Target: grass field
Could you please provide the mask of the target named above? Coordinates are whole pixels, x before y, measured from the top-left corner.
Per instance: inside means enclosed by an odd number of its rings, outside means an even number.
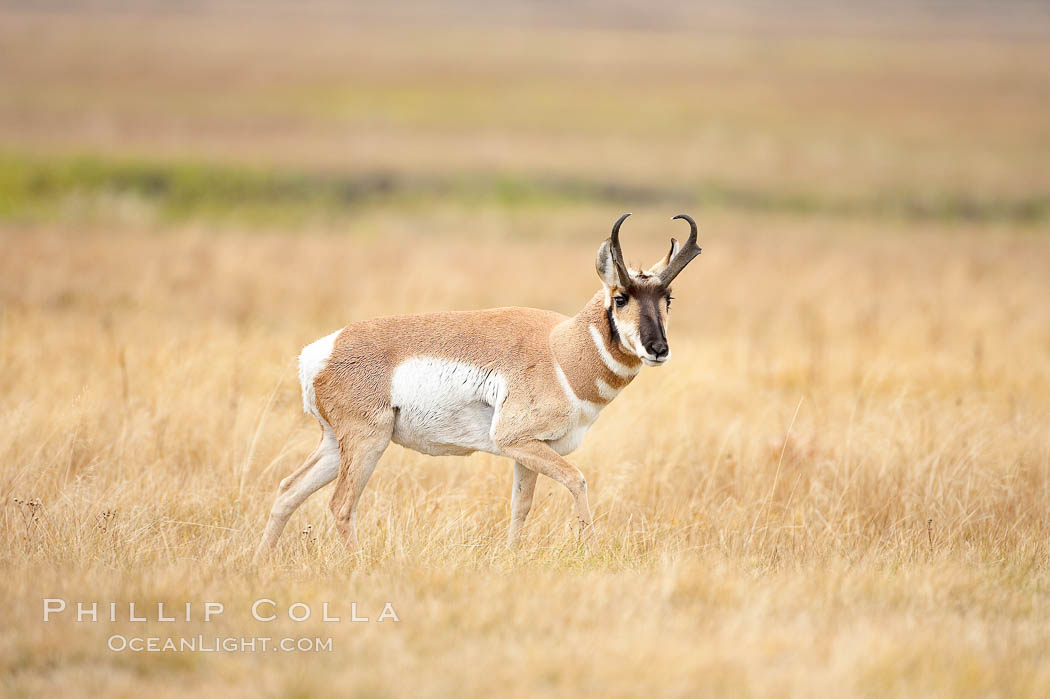
[[[141,18],[0,13],[4,89],[0,93],[0,683],[7,696],[561,696],[1047,696],[1050,686],[1050,323],[1050,43],[1034,39],[776,33],[764,35],[555,28],[385,27],[169,16]],[[593,254],[622,210],[636,212],[622,233],[629,260],[656,260],[684,209],[700,221],[703,253],[676,281],[669,366],[647,370],[609,407],[571,459],[588,476],[596,534],[589,546],[576,541],[569,494],[542,479],[521,549],[506,550],[511,464],[495,457],[429,458],[391,445],[366,490],[357,524],[364,551],[351,556],[337,540],[324,489],[294,515],[272,567],[249,563],[277,485],[314,448],[317,426],[303,415],[293,361],[301,346],[357,318],[429,310],[527,304],[573,314],[597,288]],[[331,637],[331,653],[139,653],[106,649],[110,636]],[[121,604],[117,622],[76,623],[73,609],[43,623],[43,598]],[[193,621],[157,622],[156,604],[194,604]],[[276,601],[279,619],[260,623],[248,611],[260,597]],[[210,624],[199,618],[205,601],[226,605]],[[311,605],[310,621],[288,619],[293,602]],[[152,621],[128,622],[127,602],[136,602]],[[375,622],[387,601],[401,621]],[[347,622],[351,601],[371,623]],[[320,621],[324,601],[343,622]]]

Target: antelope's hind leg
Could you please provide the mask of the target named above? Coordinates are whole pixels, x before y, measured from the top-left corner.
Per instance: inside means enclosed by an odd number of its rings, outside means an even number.
[[[256,562],[274,547],[292,513],[312,494],[335,478],[339,470],[339,450],[333,431],[326,426],[322,426],[322,438],[317,448],[298,470],[282,480],[263,536],[255,555]]]
[[[523,465],[520,461],[515,461],[511,501],[511,517],[508,534],[508,546],[515,547],[519,542],[522,528],[531,509],[538,476],[537,472]]]
[[[339,439],[340,465],[337,482],[330,504],[337,528],[348,548],[355,552],[359,546],[356,530],[356,516],[361,496],[380,458],[390,442],[393,432],[394,414],[391,409],[370,420],[356,420],[341,433]]]

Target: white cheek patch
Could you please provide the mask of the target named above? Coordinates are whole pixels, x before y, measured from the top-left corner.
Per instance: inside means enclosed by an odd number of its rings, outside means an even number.
[[[634,354],[640,357],[645,357],[650,355],[642,347],[639,331],[633,323],[625,322],[617,322],[617,329],[621,336],[624,342],[631,350]]]

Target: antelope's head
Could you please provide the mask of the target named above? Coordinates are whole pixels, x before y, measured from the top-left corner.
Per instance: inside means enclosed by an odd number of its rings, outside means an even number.
[[[615,222],[610,236],[599,248],[596,260],[596,268],[604,286],[606,311],[613,343],[618,343],[622,350],[637,357],[648,366],[660,366],[670,358],[670,350],[667,338],[667,326],[671,299],[671,282],[701,250],[697,243],[697,225],[689,215],[679,214],[673,219],[684,219],[690,226],[690,235],[683,247],[672,237],[670,249],[662,259],[646,270],[629,269],[624,262],[619,240],[619,228],[630,214],[624,214]]]

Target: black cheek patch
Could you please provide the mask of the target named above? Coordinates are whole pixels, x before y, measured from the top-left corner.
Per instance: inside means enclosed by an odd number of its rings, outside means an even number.
[[[612,348],[618,346],[619,340],[619,336],[613,316],[612,305],[611,305],[606,309],[607,321],[609,328],[609,336]]]

